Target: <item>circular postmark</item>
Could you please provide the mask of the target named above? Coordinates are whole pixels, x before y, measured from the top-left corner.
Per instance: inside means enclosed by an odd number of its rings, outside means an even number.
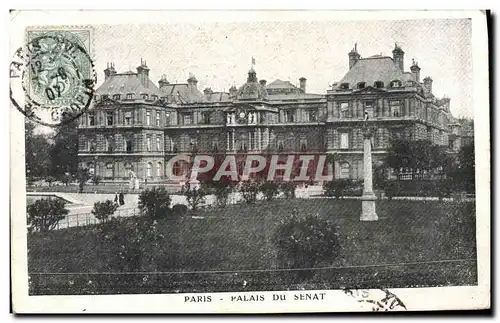
[[[92,101],[96,82],[96,75],[93,62],[89,55],[81,44],[69,37],[67,33],[47,33],[38,36],[26,43],[25,47],[17,49],[10,67],[10,93],[11,101],[17,109],[30,119],[40,124],[55,127],[74,120],[87,111]]]

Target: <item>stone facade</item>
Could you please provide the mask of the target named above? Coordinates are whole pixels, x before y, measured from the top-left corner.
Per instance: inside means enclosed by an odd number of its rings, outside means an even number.
[[[202,92],[198,90],[196,77],[191,74],[186,83],[170,84],[164,74],[156,86],[149,78],[149,70],[144,60],[135,72],[116,73],[112,64],[105,70],[106,80],[96,91],[95,102],[89,111],[79,118],[79,166],[89,169],[107,182],[128,182],[131,170],[143,182],[153,183],[168,182],[165,168],[170,158],[181,153],[187,154],[236,155],[239,164],[246,154],[336,154],[335,178],[363,179],[363,126],[365,119],[376,128],[372,143],[374,164],[380,163],[393,137],[402,137],[414,140],[428,139],[439,145],[449,145],[449,134],[454,120],[449,108],[450,98],[437,99],[432,93],[432,79],[426,78],[420,83],[420,69],[414,61],[408,73],[404,71],[404,52],[398,46],[391,57],[377,56],[362,59],[355,48],[349,55],[349,69],[344,78],[324,94],[311,94],[306,92],[306,78],[300,78],[300,88],[290,82],[278,80],[268,83],[264,80],[259,80],[253,67],[248,73],[247,81],[237,89],[234,85],[228,92],[213,92],[209,87]],[[175,164],[174,173],[185,173],[189,165]]]

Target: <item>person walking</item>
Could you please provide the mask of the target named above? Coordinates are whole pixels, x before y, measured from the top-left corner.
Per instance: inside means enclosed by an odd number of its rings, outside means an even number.
[[[118,197],[118,193],[116,191],[115,195],[114,202],[117,206],[118,204],[118,199],[119,201]]]
[[[119,203],[120,205],[124,205],[125,204],[124,200],[124,196],[123,192],[120,192],[119,195]]]

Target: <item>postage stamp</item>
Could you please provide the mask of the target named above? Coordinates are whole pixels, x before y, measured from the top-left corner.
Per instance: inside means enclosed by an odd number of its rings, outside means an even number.
[[[146,11],[20,11],[12,12],[10,45],[12,296],[13,311],[19,313],[268,313],[428,311],[490,308],[490,194],[487,12],[477,11],[250,11]]]
[[[73,27],[56,29],[50,28],[27,28],[25,46],[16,50],[13,60],[10,65],[11,95],[11,101],[22,113],[35,122],[47,126],[57,126],[63,123],[76,119],[88,109],[92,101],[96,79],[93,62],[91,58],[91,28],[83,29]],[[25,102],[22,107],[19,102]]]

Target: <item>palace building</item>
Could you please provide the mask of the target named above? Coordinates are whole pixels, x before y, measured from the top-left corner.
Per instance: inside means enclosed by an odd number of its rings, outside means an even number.
[[[147,62],[143,60],[134,72],[117,73],[112,62],[104,71],[105,79],[96,91],[92,108],[79,118],[79,164],[106,182],[127,182],[132,171],[143,183],[169,183],[165,168],[169,159],[179,154],[205,154],[216,156],[236,155],[239,169],[247,154],[271,155],[276,154],[287,156],[291,154],[314,155],[335,154],[334,178],[362,179],[362,128],[365,112],[369,115],[369,121],[376,129],[373,144],[374,161],[381,161],[391,138],[395,136],[413,139],[428,139],[437,144],[449,146],[450,98],[437,99],[432,92],[432,80],[429,76],[420,81],[420,67],[413,61],[409,71],[404,71],[404,51],[396,45],[392,57],[378,55],[362,58],[355,47],[350,53],[347,74],[323,94],[307,93],[307,78],[301,77],[297,86],[288,81],[278,79],[271,82],[258,78],[253,63],[245,83],[238,87],[233,86],[226,92],[214,92],[210,87],[200,91],[196,77],[191,74],[185,83],[170,83],[164,74],[156,84],[150,80]],[[188,171],[189,164],[175,163],[174,174],[182,174]]]

